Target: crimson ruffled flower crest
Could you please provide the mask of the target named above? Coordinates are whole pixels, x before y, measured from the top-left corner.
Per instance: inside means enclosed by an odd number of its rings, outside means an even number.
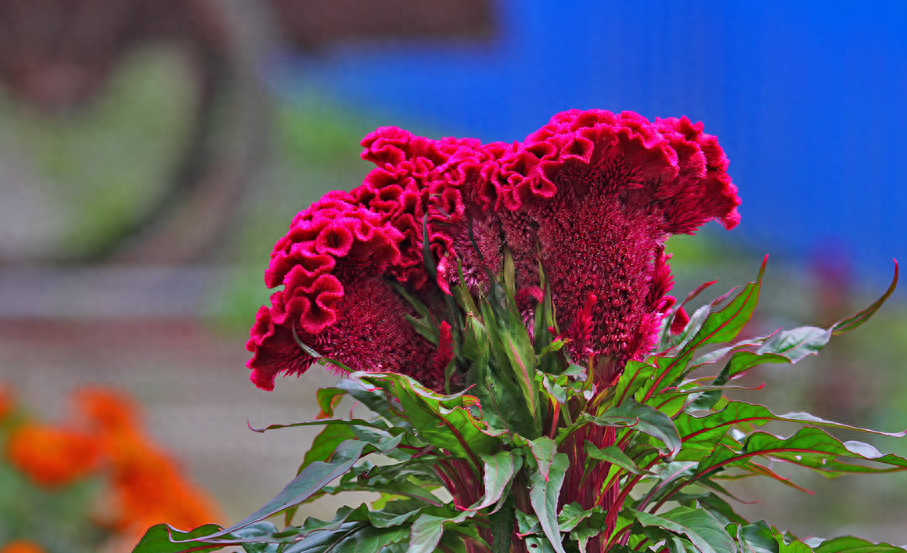
[[[665,314],[673,308],[672,279],[663,243],[670,234],[691,233],[712,218],[731,229],[739,221],[737,192],[726,172],[728,162],[716,140],[686,118],[649,121],[634,112],[572,111],[561,113],[522,142],[482,144],[475,139],[427,139],[394,127],[380,128],[363,140],[363,158],[377,165],[353,191],[330,193],[294,218],[287,235],[276,244],[265,279],[269,288],[283,286],[259,312],[247,346],[251,353],[252,381],[270,390],[278,373],[301,374],[315,361],[298,341],[357,370],[404,373],[437,390],[443,388],[443,369],[437,350],[417,333],[403,317],[414,312],[389,282],[394,281],[428,306],[437,305],[462,275],[469,290],[484,291],[489,273],[499,271],[505,246],[515,262],[519,302],[529,320],[534,303],[541,297],[539,263],[546,270],[560,329],[572,357],[579,363],[593,365],[599,385],[607,385],[629,359],[640,358],[650,351]],[[438,270],[435,282],[426,269],[426,260]]]
[[[276,243],[265,278],[268,287],[284,287],[271,296],[271,306],[260,308],[246,348],[254,354],[248,365],[252,370],[251,380],[260,388],[271,390],[278,373],[301,374],[316,360],[299,346],[300,342],[356,370],[396,372],[409,375],[435,390],[443,387],[443,367],[436,366],[434,350],[412,327],[403,315],[416,313],[388,282],[393,280],[430,304],[429,279],[423,257],[423,228],[427,229],[431,253],[439,259],[446,259],[462,235],[467,221],[465,196],[477,180],[487,156],[478,141],[471,139],[430,140],[394,127],[380,128],[363,140],[363,158],[378,165],[366,177],[363,184],[350,192],[333,191],[295,217],[286,236]]]
[[[727,159],[715,138],[702,132],[702,125],[685,118],[658,119],[653,123],[632,112],[585,111],[573,110],[556,115],[550,122],[488,166],[485,174],[492,185],[483,187],[483,201],[493,207],[503,233],[502,237],[514,258],[519,285],[528,289],[539,285],[538,265],[545,267],[562,333],[572,341],[567,345],[577,363],[597,356],[604,377],[615,373],[604,368],[605,360],[617,368],[650,352],[664,315],[674,306],[674,299],[667,295],[673,283],[663,243],[670,234],[692,233],[713,218],[730,230],[739,222],[737,191],[726,172]]]

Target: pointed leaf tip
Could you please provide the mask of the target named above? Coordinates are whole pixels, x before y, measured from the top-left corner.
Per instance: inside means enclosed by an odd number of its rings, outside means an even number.
[[[868,307],[860,312],[848,318],[837,322],[830,329],[833,335],[839,335],[850,331],[862,325],[872,316],[873,316],[884,303],[894,293],[899,277],[899,268],[897,260],[893,259],[895,266],[892,281],[885,293],[881,297]]]

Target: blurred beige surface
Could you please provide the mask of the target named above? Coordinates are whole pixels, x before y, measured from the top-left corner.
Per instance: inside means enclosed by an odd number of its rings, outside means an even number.
[[[314,402],[314,390],[336,380],[326,370],[316,367],[301,378],[282,379],[274,392],[260,391],[248,381],[243,341],[219,336],[204,325],[190,320],[124,320],[110,319],[54,321],[0,320],[0,380],[11,383],[23,402],[43,416],[58,420],[68,412],[66,401],[70,391],[85,384],[102,384],[124,389],[141,401],[145,411],[144,421],[149,435],[180,460],[191,480],[203,486],[219,503],[226,519],[216,522],[223,524],[237,522],[272,498],[293,476],[318,428],[305,427],[256,434],[248,428],[311,419],[317,411]],[[337,500],[320,502],[298,514],[332,517]]]

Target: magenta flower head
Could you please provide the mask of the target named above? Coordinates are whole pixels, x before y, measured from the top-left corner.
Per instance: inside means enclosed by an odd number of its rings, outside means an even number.
[[[673,282],[663,244],[670,234],[691,233],[713,218],[729,229],[739,222],[737,191],[726,172],[727,159],[714,137],[703,133],[701,123],[693,124],[687,118],[650,121],[630,111],[618,115],[602,110],[572,111],[557,114],[548,124],[511,148],[486,170],[485,202],[492,206],[517,269],[518,284],[527,291],[539,285],[538,264],[543,265],[552,292],[559,326],[575,362],[590,360],[606,373],[598,376],[609,378],[629,360],[641,357],[650,352],[665,314],[673,307],[674,299],[667,295]]]
[[[404,373],[435,389],[443,388],[443,366],[450,355],[425,341],[403,316],[414,312],[391,283],[398,284],[429,307],[443,304],[443,296],[462,277],[470,291],[485,292],[491,275],[500,269],[505,247],[515,262],[518,288],[516,300],[529,320],[534,303],[542,297],[539,264],[546,270],[562,335],[569,339],[568,350],[576,362],[592,362],[604,385],[627,361],[648,354],[665,315],[673,308],[672,279],[663,243],[670,234],[691,233],[712,218],[731,228],[738,223],[736,190],[726,173],[727,159],[714,138],[686,118],[649,121],[636,114],[594,110],[563,112],[521,143],[483,145],[475,139],[426,139],[394,127],[381,128],[363,139],[363,158],[377,165],[353,191],[330,193],[294,218],[287,235],[276,243],[265,278],[268,287],[282,287],[259,312],[249,342],[251,378],[260,388],[272,389],[277,374],[301,374],[316,360],[299,343],[355,369]]]
[[[429,303],[426,289],[436,290],[430,285],[423,257],[423,224],[429,231],[430,252],[441,260],[447,258],[455,240],[451,230],[464,226],[466,189],[478,179],[486,156],[477,140],[429,140],[394,127],[380,128],[363,140],[363,158],[378,165],[366,177],[363,184],[350,192],[333,191],[294,218],[287,234],[275,244],[264,280],[269,287],[284,287],[271,296],[271,305],[260,308],[246,348],[254,354],[248,364],[253,382],[262,389],[272,390],[277,374],[303,374],[316,359],[301,347],[300,343],[355,370],[399,372],[410,376],[434,389],[443,387],[443,368],[435,358],[438,354],[413,328],[404,316],[416,313],[388,281],[394,281]]]

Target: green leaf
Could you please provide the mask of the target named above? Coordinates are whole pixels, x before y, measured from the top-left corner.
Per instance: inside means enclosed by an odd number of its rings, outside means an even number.
[[[604,517],[605,513],[598,507],[584,511],[578,503],[571,503],[564,506],[558,516],[558,522],[561,532],[569,532],[573,530],[583,522],[591,519],[604,524]]]
[[[508,494],[497,511],[493,512],[489,517],[489,523],[491,528],[492,538],[492,553],[509,553],[511,544],[514,525],[515,511],[512,495]]]
[[[405,540],[409,534],[409,529],[405,527],[375,528],[366,521],[352,521],[343,523],[339,528],[328,530],[317,530],[310,533],[303,539],[288,547],[281,553],[370,553],[382,550],[387,545]]]
[[[548,540],[539,536],[527,536],[525,539],[525,543],[528,550],[534,553],[554,553],[559,550]]]
[[[544,533],[557,553],[565,553],[561,540],[557,517],[557,510],[558,498],[565,476],[566,471],[570,465],[570,460],[564,453],[556,453],[556,445],[550,438],[542,437],[528,443],[537,465],[529,473],[530,486],[529,495],[531,506],[538,517],[539,523]]]
[[[306,467],[274,498],[247,518],[229,528],[209,537],[213,538],[228,534],[262,520],[301,503],[338,477],[348,472],[364,453],[364,449],[378,450],[385,453],[396,447],[399,443],[401,435],[394,440],[387,442],[381,450],[371,444],[358,440],[348,440],[340,443],[330,461],[326,462],[316,461]]]
[[[186,551],[213,551],[223,546],[217,545],[212,545],[192,540],[217,534],[223,529],[219,526],[210,524],[199,527],[189,532],[183,532],[175,529],[165,524],[158,524],[148,529],[134,549],[132,553],[180,553]]]
[[[723,524],[727,525],[733,523],[746,526],[749,522],[735,512],[732,506],[725,500],[713,492],[708,491],[696,494],[675,494],[672,499],[686,506],[694,506],[708,510],[711,514]],[[705,479],[701,479],[696,483],[701,484],[708,484]]]
[[[848,536],[831,539],[823,542],[819,545],[813,547],[814,553],[902,553],[907,551],[904,547],[895,546],[885,543],[873,543],[863,539]]]
[[[594,416],[583,414],[584,418],[600,426],[610,426],[626,428],[630,431],[643,433],[659,440],[669,449],[668,456],[672,459],[681,449],[681,441],[673,421],[665,414],[650,406],[636,402],[633,398],[629,397],[620,405],[605,411],[602,415]]]
[[[731,358],[713,382],[714,386],[723,386],[732,378],[736,377],[759,365],[766,364],[795,364],[807,356],[816,354],[828,343],[833,330],[807,326],[780,332],[730,347],[725,351],[735,351]],[[691,409],[711,409],[721,397],[721,390],[714,390],[702,394],[691,404]],[[737,348],[752,345],[760,345],[756,351],[741,350]]]
[[[406,553],[433,553],[444,532],[445,525],[453,524],[461,522],[469,516],[470,512],[464,511],[460,515],[448,517],[425,514],[420,515],[412,524],[409,537],[409,546]]]
[[[490,365],[487,349],[481,358],[475,361],[467,373],[467,382],[470,386],[469,391],[475,395],[482,407],[484,421],[488,423],[490,427],[500,428],[509,434],[518,433],[524,435],[531,436],[536,433],[536,425],[534,414],[530,412],[518,385],[494,366]]]
[[[638,522],[645,527],[656,527],[689,539],[700,553],[736,553],[737,549],[734,540],[730,537],[721,523],[705,510],[686,507],[680,507],[658,515],[642,512],[635,513]]]
[[[600,449],[587,440],[584,445],[586,455],[590,458],[607,462],[620,467],[633,474],[639,475],[651,473],[638,467],[635,462],[616,446],[610,446]]]
[[[701,307],[691,316],[689,321],[682,332],[676,335],[671,334],[671,325],[678,312],[699,295],[703,291],[717,282],[717,280],[701,284],[687,295],[684,299],[674,310],[669,320],[665,319],[659,343],[658,351],[663,351],[677,346],[686,339],[695,334],[701,326],[710,309],[708,305]]]
[[[558,520],[562,532],[569,532],[569,539],[579,545],[580,551],[586,551],[588,540],[601,537],[606,528],[607,513],[598,507],[587,510],[581,510],[577,504],[569,504],[564,506]]]
[[[316,436],[310,449],[306,452],[302,463],[297,471],[297,475],[306,467],[316,461],[328,461],[336,449],[342,442],[355,437],[349,426],[341,425],[328,425]],[[285,514],[285,523],[289,526],[296,512],[296,507],[290,507]]]
[[[767,255],[760,269],[756,281],[748,284],[728,303],[716,311],[710,310],[721,304],[730,293],[715,300],[697,311],[688,326],[685,335],[684,341],[673,347],[679,351],[674,357],[680,358],[704,345],[715,343],[729,343],[749,321],[757,305],[763,277],[767,261]],[[693,324],[693,318],[703,318],[702,325]],[[686,337],[692,333],[692,338]]]
[[[264,433],[268,431],[298,427],[311,426],[357,427],[375,428],[384,431],[388,429],[388,425],[382,421],[378,420],[350,419],[330,419],[326,418],[285,424],[273,424],[263,428],[256,428],[249,425],[249,429],[257,433]]]
[[[623,371],[619,377],[614,389],[614,398],[617,403],[621,403],[628,397],[634,396],[653,376],[659,369],[659,365],[653,361],[660,359],[667,359],[666,357],[656,358],[650,358],[646,361],[640,361],[632,360],[628,362]]]
[[[870,318],[892,294],[896,287],[898,279],[898,265],[895,259],[895,267],[893,279],[887,291],[874,303],[862,311],[853,316],[838,322],[832,326],[832,330],[835,335],[848,332],[860,326]]]
[[[546,273],[543,267],[539,264],[539,288],[544,291],[543,301],[538,304],[535,309],[533,335],[535,339],[535,346],[537,351],[542,352],[547,345],[552,343],[554,338],[549,330],[551,328],[557,330],[557,324],[551,292]]]
[[[399,406],[397,416],[404,416],[408,422],[418,433],[420,437],[438,448],[445,449],[457,457],[467,459],[474,463],[476,472],[480,469],[478,461],[478,454],[495,452],[500,442],[496,432],[489,429],[486,423],[475,418],[469,409],[478,406],[478,400],[474,397],[463,393],[452,395],[441,395],[423,386],[413,379],[404,375],[393,373],[373,373],[357,372],[349,376],[350,380],[357,380],[369,387],[383,390],[388,397],[392,397]]]
[[[333,410],[347,392],[341,389],[334,387],[320,388],[316,393],[316,399],[320,409],[320,413],[315,417],[318,419],[334,417]]]
[[[498,336],[503,345],[503,350],[508,360],[516,382],[521,390],[529,412],[533,415],[535,430],[533,437],[541,433],[541,413],[538,398],[538,386],[536,382],[536,354],[527,330],[518,314],[508,310],[503,316],[498,316]]]
[[[426,509],[425,503],[417,500],[403,499],[405,500],[396,500],[387,502],[382,510],[378,510],[366,509],[366,515],[371,524],[377,528],[387,528],[395,526],[399,526],[414,518]]]
[[[367,385],[357,378],[352,378],[354,374],[348,378],[344,378],[335,386],[347,393],[354,399],[364,405],[369,409],[389,422],[394,426],[407,430],[413,429],[409,421],[391,402],[384,390],[376,387]]]
[[[684,450],[679,457],[683,459],[692,458],[704,451],[711,452],[733,426],[744,424],[758,427],[770,422],[785,422],[806,424],[812,426],[827,427],[893,437],[907,437],[907,430],[895,433],[890,433],[861,428],[822,419],[806,413],[790,413],[782,415],[775,415],[769,409],[762,405],[736,401],[731,401],[720,411],[708,414],[702,417],[696,417],[687,413],[680,414],[676,419],[676,427],[684,443]]]
[[[755,456],[768,457],[776,461],[783,461],[806,467],[826,476],[833,477],[848,473],[865,473],[898,471],[907,469],[907,459],[891,454],[883,455],[871,445],[855,441],[841,442],[823,430],[812,427],[804,427],[788,438],[782,438],[763,432],[754,432],[747,437],[742,450],[738,451],[720,444],[714,452],[699,463],[697,474],[704,474],[724,467],[740,465]],[[859,464],[845,461],[845,459],[871,462]]]
[[[421,501],[430,505],[438,507],[444,505],[438,498],[423,486],[406,480],[398,480],[390,482],[382,482],[369,479],[354,488],[364,491],[381,492],[402,496]]]
[[[737,525],[736,536],[742,553],[779,553],[779,546],[772,529],[766,522],[762,521],[743,526]]]
[[[511,482],[515,474],[522,467],[522,457],[517,452],[509,451],[502,451],[493,455],[485,454],[479,455],[483,462],[483,480],[485,493],[484,497],[480,503],[470,508],[470,510],[479,510],[497,503]]]

